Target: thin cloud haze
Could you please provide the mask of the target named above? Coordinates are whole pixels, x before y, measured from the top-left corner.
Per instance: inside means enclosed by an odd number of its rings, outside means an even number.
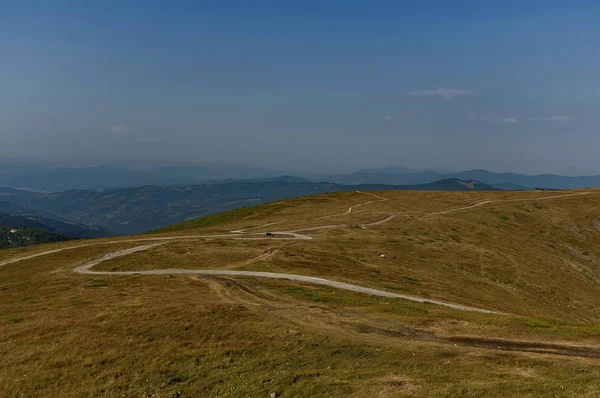
[[[469,91],[464,90],[452,89],[439,88],[434,90],[429,90],[411,91],[407,93],[408,96],[427,97],[435,97],[444,99],[449,100],[455,97],[462,97],[476,95],[477,93]]]
[[[474,116],[470,116],[468,121],[475,122],[479,120],[480,120],[486,123],[493,124],[520,124],[519,120],[513,117],[503,117],[499,118],[489,117],[478,119]]]
[[[567,116],[553,116],[551,117],[537,117],[529,118],[530,121],[551,122],[569,122],[575,120],[575,117]]]
[[[118,125],[113,125],[110,129],[110,130],[112,133],[121,134],[125,134],[130,132],[132,130],[127,127],[127,126],[120,124],[116,124]]]

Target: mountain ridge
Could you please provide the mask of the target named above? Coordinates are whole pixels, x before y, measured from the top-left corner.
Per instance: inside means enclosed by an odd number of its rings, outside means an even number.
[[[349,174],[331,176],[324,179],[325,181],[343,184],[383,183],[388,184],[424,184],[447,178],[455,178],[463,180],[472,179],[493,186],[498,183],[498,188],[511,186],[520,190],[532,190],[537,188],[554,189],[576,189],[600,187],[600,175],[570,177],[550,174],[530,175],[511,173],[497,173],[482,169],[469,170],[447,174],[430,171],[425,171],[414,173],[389,173],[394,168],[386,167],[379,169],[368,169]]]
[[[99,226],[86,225],[70,220],[65,219],[43,211],[25,208],[17,204],[4,201],[0,201],[0,215],[4,215],[7,217],[18,217],[21,221],[28,220],[33,223],[40,224],[36,228],[41,228],[48,231],[71,236],[75,238],[94,238],[110,236],[111,234],[109,231]],[[22,199],[18,198],[15,202],[22,203]]]
[[[474,169],[456,172],[427,169],[419,169],[396,166],[362,169],[352,173],[330,175],[318,177],[314,175],[307,176],[302,173],[285,172],[252,167],[225,165],[201,165],[165,166],[142,170],[105,166],[76,168],[60,167],[50,168],[0,165],[0,186],[47,192],[59,192],[78,189],[97,189],[138,187],[147,185],[168,186],[179,186],[226,181],[280,179],[287,175],[288,179],[305,180],[316,182],[332,182],[344,185],[371,184],[410,185],[425,184],[448,178],[471,179],[491,185],[498,184],[498,187],[513,187],[520,190],[528,190],[537,188],[558,189],[574,189],[596,187],[600,186],[600,175],[578,176],[565,176],[550,174],[531,175],[505,172],[498,173],[482,169]]]
[[[479,182],[469,180],[447,179],[428,184],[412,185],[387,185],[381,184],[343,185],[326,182],[315,182],[286,178],[282,179],[249,180],[209,183],[177,187],[162,187],[150,185],[126,188],[111,188],[103,190],[73,190],[46,194],[23,191],[12,195],[0,188],[0,193],[4,192],[4,201],[44,214],[87,225],[97,225],[110,231],[115,234],[128,234],[139,233],[195,218],[247,206],[296,197],[318,194],[362,190],[367,191],[388,190],[493,191],[498,189]]]

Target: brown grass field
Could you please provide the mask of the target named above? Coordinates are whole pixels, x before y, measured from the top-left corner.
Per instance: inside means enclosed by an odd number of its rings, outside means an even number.
[[[214,215],[136,237],[124,237],[62,243],[0,251],[0,262],[63,248],[70,249],[0,266],[0,397],[267,397],[274,392],[286,397],[599,397],[600,389],[600,190],[553,192],[377,192],[385,201],[364,193],[341,193],[298,198]],[[231,230],[277,224],[248,231],[260,240],[237,240],[226,237],[177,239],[148,250],[101,262],[93,271],[138,271],[176,268],[269,271],[312,276],[502,312],[508,315],[482,314],[290,281],[242,277],[183,275],[85,275],[73,273],[74,268],[109,253],[143,244],[131,240],[196,235],[230,235]],[[313,240],[282,239],[280,232],[334,224],[338,227],[303,232]],[[431,213],[468,206],[485,201],[498,201],[444,215]],[[543,200],[547,197],[576,193],[583,195]],[[366,225],[396,214],[388,223]],[[345,214],[349,207],[372,201]],[[266,231],[276,233],[273,239],[266,239]]]

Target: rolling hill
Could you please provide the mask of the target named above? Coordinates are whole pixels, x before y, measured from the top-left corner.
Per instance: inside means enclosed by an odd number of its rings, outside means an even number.
[[[0,188],[0,196],[4,200],[32,210],[81,224],[99,226],[108,230],[115,234],[127,234],[140,233],[195,218],[233,209],[295,197],[320,193],[362,190],[442,190],[451,191],[474,190],[494,190],[497,189],[471,180],[465,181],[450,179],[414,186],[403,186],[367,185],[349,186],[327,183],[316,183],[288,176],[270,179],[222,181],[215,183],[182,187],[166,187],[148,186],[133,188],[110,189],[101,191],[91,190],[80,190],[43,194],[26,191],[4,190]]]
[[[0,395],[47,396],[227,396],[336,397],[393,396],[482,397],[531,396],[592,397],[600,395],[600,327],[600,190],[558,192],[442,191],[360,191],[318,194],[242,208],[192,220],[139,236],[56,243],[0,252],[0,352],[4,353],[0,366]]]

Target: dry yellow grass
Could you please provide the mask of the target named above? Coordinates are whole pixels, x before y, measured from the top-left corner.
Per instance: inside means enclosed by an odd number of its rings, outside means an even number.
[[[228,268],[305,274],[507,312],[515,316],[477,314],[280,280],[162,275],[100,276],[74,274],[72,268],[113,251],[140,245],[134,242],[108,243],[106,239],[0,252],[0,260],[82,243],[93,245],[0,266],[0,397],[35,396],[140,396],[187,397],[205,396],[260,397],[279,391],[283,397],[347,396],[480,397],[528,396],[593,397],[600,395],[600,353],[593,349],[600,337],[600,194],[593,190],[590,195],[542,201],[504,202],[449,214],[430,215],[426,213],[492,200],[544,197],[558,193],[499,193],[379,192],[389,200],[355,208],[350,214],[318,220],[372,199],[361,193],[332,194],[290,200],[195,222],[147,237],[218,233],[276,222],[282,223],[256,231],[287,230],[338,223],[346,227],[309,232],[313,241],[240,241],[224,239],[174,241],[148,250],[102,263],[94,269],[115,270],[142,270],[168,268]],[[364,229],[359,226],[392,214],[401,214],[390,222]]]

